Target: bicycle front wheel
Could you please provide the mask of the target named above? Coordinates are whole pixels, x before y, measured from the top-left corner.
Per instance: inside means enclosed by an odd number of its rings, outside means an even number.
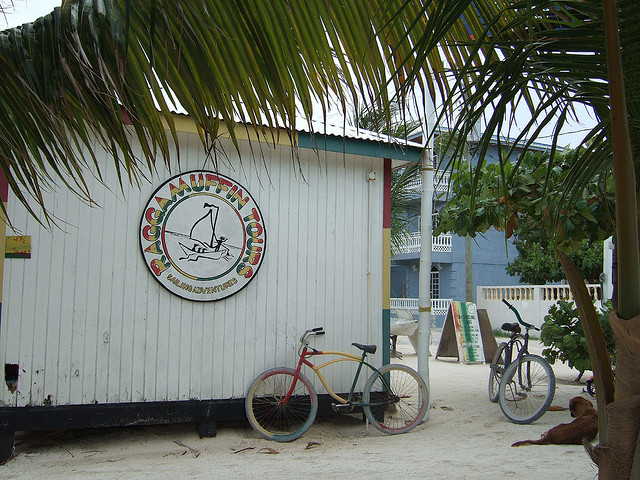
[[[489,381],[488,386],[488,392],[490,401],[494,403],[498,402],[500,382],[505,368],[505,350],[508,344],[504,342],[499,345],[494,357],[493,361],[490,365]]]
[[[250,425],[263,437],[281,442],[287,442],[297,439],[309,429],[316,416],[318,408],[318,399],[314,388],[310,381],[303,375],[299,374],[292,393],[288,400],[284,401],[295,379],[295,370],[288,368],[282,367],[265,371],[252,382],[245,400],[245,409]]]
[[[374,427],[387,434],[398,434],[410,431],[422,421],[428,408],[429,396],[427,387],[421,376],[414,370],[404,365],[393,364],[382,367],[378,372],[374,372],[368,380],[363,392],[363,408],[366,416]]]
[[[504,372],[500,385],[499,394],[499,403],[504,414],[512,423],[525,424],[531,423],[541,417],[547,410],[553,399],[555,391],[555,375],[549,363],[540,356],[528,354],[523,356],[521,360],[515,359]]]

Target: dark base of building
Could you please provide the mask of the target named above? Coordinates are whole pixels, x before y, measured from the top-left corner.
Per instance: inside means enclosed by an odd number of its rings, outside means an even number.
[[[76,405],[9,407],[0,407],[0,462],[12,456],[14,447],[14,433],[20,431],[32,431],[78,429],[168,424],[193,423],[200,437],[216,437],[218,422],[246,421],[244,402],[243,398],[220,400],[199,400],[160,402],[146,402]],[[332,398],[327,395],[319,395],[318,416],[336,415],[331,407]]]

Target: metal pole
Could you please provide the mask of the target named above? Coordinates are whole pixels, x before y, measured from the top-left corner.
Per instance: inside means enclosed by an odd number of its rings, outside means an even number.
[[[434,142],[433,135],[435,116],[435,106],[433,100],[428,94],[424,96],[426,132],[427,143],[421,157],[422,163],[421,227],[421,238],[419,278],[419,289],[418,346],[418,372],[425,381],[428,390],[430,393],[429,362],[429,347],[431,336],[432,315],[430,289],[431,285],[433,218],[434,167],[433,156],[433,148]],[[429,407],[424,420],[429,418]]]
[[[419,306],[418,339],[418,373],[422,376],[430,391],[429,370],[429,349],[432,319],[430,289],[432,261],[432,234],[433,228],[432,221],[434,181],[434,171],[431,148],[426,147],[422,155],[422,185],[421,208],[421,239],[419,281]],[[427,408],[427,419],[429,410]]]

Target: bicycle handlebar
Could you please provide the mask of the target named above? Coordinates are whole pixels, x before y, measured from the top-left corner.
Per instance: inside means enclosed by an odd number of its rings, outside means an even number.
[[[306,330],[300,339],[300,341],[303,345],[305,342],[307,337],[311,335],[323,335],[327,332],[325,332],[323,327],[317,327],[310,329]]]
[[[517,309],[510,303],[505,299],[502,299],[502,301],[515,315],[519,323],[524,326],[528,329],[533,329],[539,331],[541,329],[533,325],[523,321]]]

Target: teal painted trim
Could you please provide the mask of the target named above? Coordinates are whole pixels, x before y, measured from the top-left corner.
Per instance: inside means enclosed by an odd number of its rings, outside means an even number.
[[[404,146],[370,140],[366,140],[318,134],[312,135],[306,132],[300,132],[298,135],[298,147],[303,148],[340,153],[382,158],[390,158],[395,160],[399,160],[419,163],[422,149],[414,146]]]
[[[390,343],[390,309],[382,309],[382,336],[383,340],[382,351],[382,365],[386,365],[390,364],[390,353],[391,348]]]

